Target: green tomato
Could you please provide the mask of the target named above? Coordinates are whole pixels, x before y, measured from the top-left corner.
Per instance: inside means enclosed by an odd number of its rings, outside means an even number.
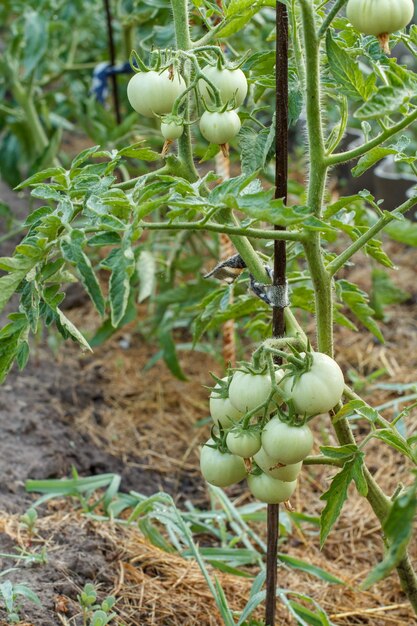
[[[282,467],[274,467],[280,463],[280,461],[268,455],[262,447],[261,447],[257,453],[253,457],[258,466],[262,469],[264,473],[276,479],[278,479],[284,482],[293,482],[298,476],[302,467],[302,461],[294,464],[286,465]]]
[[[291,497],[295,490],[297,485],[297,481],[285,482],[273,478],[264,473],[258,475],[250,474],[247,479],[249,489],[253,496],[262,502],[270,504],[277,504],[287,501]]]
[[[291,377],[284,379],[282,385],[285,392],[291,398],[295,410],[298,414],[309,416],[328,412],[341,400],[344,389],[344,379],[342,371],[336,362],[326,354],[315,352],[312,355],[313,362],[310,370],[299,377]]]
[[[244,458],[250,458],[257,453],[261,446],[261,436],[259,430],[248,429],[244,430],[238,427],[239,428],[234,428],[227,434],[226,441],[226,445],[231,453]]]
[[[241,419],[243,415],[243,413],[234,407],[229,398],[223,398],[216,395],[216,389],[220,389],[220,385],[216,385],[213,389],[210,396],[209,403],[210,413],[213,420],[216,425],[220,425],[224,428],[228,428]],[[227,376],[222,380],[227,382]]]
[[[206,140],[213,144],[223,145],[226,144],[236,136],[240,130],[241,124],[239,117],[235,110],[219,112],[213,112],[205,111],[201,117],[199,125],[201,133]]]
[[[230,401],[234,407],[242,413],[250,412],[258,406],[266,401],[272,390],[271,381],[270,377],[268,373],[262,374],[253,374],[249,372],[236,371],[233,375],[229,388],[229,395]],[[276,370],[275,374],[277,383],[280,382],[283,375],[281,370]],[[269,408],[270,412],[274,411],[275,406],[272,402]]]
[[[356,29],[362,33],[375,36],[393,33],[405,27],[411,20],[414,14],[414,5],[413,0],[349,0],[346,10],[347,18]]]
[[[186,84],[180,75],[176,73],[171,81],[169,71],[166,70],[161,73],[155,71],[141,72],[136,73],[130,80],[128,84],[127,91],[128,99],[133,109],[138,113],[146,117],[153,117],[164,114],[170,113],[173,105],[176,99],[186,88]]]
[[[312,433],[310,429],[307,425],[299,426],[291,426],[286,423],[281,421],[278,417],[273,417],[266,425],[263,429],[261,439],[263,448],[267,454],[278,462],[284,465],[290,465],[298,463],[308,456],[311,451],[314,442]]]
[[[245,75],[241,69],[230,70],[225,68],[220,70],[214,66],[207,65],[203,68],[202,72],[213,84],[219,91],[222,103],[225,104],[234,98],[235,106],[238,107],[242,105],[247,94],[248,88],[247,80]],[[214,100],[211,96],[210,87],[203,79],[199,81],[199,87],[201,95],[207,104],[213,104]]]
[[[183,125],[176,124],[175,122],[162,122],[160,129],[163,136],[165,140],[170,141],[177,139],[183,135],[184,129]]]
[[[210,438],[202,448],[200,458],[200,468],[203,476],[207,482],[215,486],[222,487],[226,487],[239,482],[246,476],[246,470],[244,462],[242,458],[227,452],[223,453],[217,449],[208,447],[214,443]]]

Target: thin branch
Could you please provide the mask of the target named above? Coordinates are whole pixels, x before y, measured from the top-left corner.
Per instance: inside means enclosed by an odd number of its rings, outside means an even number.
[[[304,459],[303,462],[304,465],[327,465],[339,467],[343,467],[344,461],[340,459],[333,458],[322,455],[315,456],[309,456]]]
[[[388,139],[408,126],[417,119],[417,108],[412,113],[405,117],[398,123],[382,132],[378,136],[356,148],[348,151],[331,155],[326,157],[325,162],[327,166],[332,166],[344,163],[362,156],[372,149],[378,146]]]
[[[395,219],[395,215],[385,213],[371,228],[364,233],[355,241],[342,253],[326,266],[326,268],[330,275],[334,275],[338,270],[342,268],[347,261],[357,252],[361,250],[373,237],[386,227],[389,223]],[[417,204],[417,197],[413,197],[408,200],[398,207],[394,212],[403,214]]]
[[[250,228],[240,228],[211,222],[207,223],[203,222],[177,222],[173,223],[165,222],[150,222],[140,221],[139,226],[148,230],[171,230],[175,231],[180,230],[208,231],[260,239],[268,239],[294,241],[301,241],[303,235],[298,231],[285,231],[265,230]]]
[[[348,0],[336,0],[323,22],[318,32],[318,37],[321,38],[324,36],[332,22],[335,17],[342,7],[346,4]]]

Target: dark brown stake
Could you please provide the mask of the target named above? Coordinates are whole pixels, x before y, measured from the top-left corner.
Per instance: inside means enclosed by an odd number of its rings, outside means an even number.
[[[110,61],[112,68],[114,68],[116,60],[114,41],[113,35],[112,18],[110,6],[110,0],[104,0],[106,16],[108,36],[108,43],[109,47]],[[112,88],[114,108],[117,124],[121,124],[121,117],[120,108],[117,85],[117,78],[116,74],[112,73],[111,76],[112,84]]]
[[[288,154],[288,18],[286,6],[277,0],[276,15],[276,127],[275,150],[276,158],[275,181],[275,197],[287,200]],[[279,505],[268,505],[267,516],[266,606],[265,617],[266,626],[275,626],[276,593],[277,581],[277,563],[279,528]],[[283,286],[286,281],[286,248],[285,241],[274,241],[274,285]],[[284,308],[273,307],[272,333],[273,337],[282,337],[285,333],[285,327]],[[283,230],[283,227],[275,226],[275,229]]]

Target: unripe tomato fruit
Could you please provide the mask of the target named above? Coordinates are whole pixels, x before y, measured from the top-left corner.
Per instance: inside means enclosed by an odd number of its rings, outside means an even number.
[[[242,430],[242,428],[233,428],[227,435],[226,440],[226,444],[230,452],[243,458],[250,458],[258,452],[261,446],[261,436],[259,430]]]
[[[171,112],[174,103],[176,99],[186,88],[186,84],[179,74],[175,72],[173,80],[171,80],[169,70],[166,70],[161,73],[155,71],[141,72],[136,73],[130,80],[128,84],[127,91],[128,99],[133,109],[138,113],[146,117],[153,117]]]
[[[281,421],[278,417],[273,417],[266,425],[263,430],[261,438],[262,442],[262,447],[268,455],[277,461],[285,465],[290,465],[298,463],[308,456],[313,446],[313,436],[311,431],[307,425],[299,426],[291,426],[286,423]]]
[[[231,110],[232,111],[214,112],[205,111],[202,116],[199,124],[200,130],[204,138],[211,143],[221,145],[226,144],[238,134],[241,124],[239,117],[235,111]]]
[[[242,413],[251,411],[266,401],[272,389],[270,377],[268,373],[262,374],[253,374],[249,372],[236,371],[233,375],[229,388],[229,395],[230,401],[234,407]],[[280,370],[276,370],[276,379],[278,383],[281,379],[283,374]],[[274,411],[274,406],[271,402],[270,411]]]
[[[413,0],[349,0],[346,10],[347,17],[353,26],[362,33],[375,36],[392,33],[405,27],[412,19],[414,12],[414,5]]]
[[[234,99],[235,106],[238,107],[242,105],[247,94],[248,88],[247,80],[245,75],[241,69],[230,70],[225,68],[221,70],[214,66],[207,65],[203,68],[202,72],[213,84],[219,91],[222,103],[225,104]],[[201,95],[205,100],[207,104],[215,103],[210,94],[210,87],[203,79],[199,81],[199,87]]]
[[[299,378],[289,377],[284,379],[282,386],[285,392],[290,396],[295,410],[298,414],[309,416],[327,412],[333,408],[341,399],[344,389],[344,379],[343,374],[338,364],[332,358],[325,354],[317,352],[313,352],[312,357],[313,361],[310,370],[302,374]]]
[[[220,425],[224,428],[229,428],[243,416],[243,413],[234,407],[229,398],[223,398],[216,396],[216,389],[220,389],[219,385],[216,385],[213,389],[210,396],[209,403],[210,413],[213,420],[216,425]],[[227,377],[222,379],[226,381]]]
[[[170,141],[177,139],[183,135],[184,129],[183,125],[179,125],[174,122],[162,122],[160,127],[161,133],[165,140]]]
[[[295,490],[297,485],[297,481],[285,482],[275,479],[263,473],[258,475],[250,474],[247,479],[249,489],[253,496],[262,502],[270,504],[277,504],[287,501],[291,497]]]
[[[298,476],[302,467],[302,461],[294,464],[286,465],[283,467],[275,467],[280,461],[268,455],[262,446],[257,453],[253,457],[258,466],[262,469],[264,473],[276,479],[278,479],[284,482],[293,482]]]
[[[246,476],[246,470],[243,458],[229,453],[223,453],[219,450],[208,446],[214,443],[212,439],[208,439],[207,444],[202,447],[200,457],[200,468],[203,476],[207,482],[215,486],[222,487],[226,487],[239,482]]]

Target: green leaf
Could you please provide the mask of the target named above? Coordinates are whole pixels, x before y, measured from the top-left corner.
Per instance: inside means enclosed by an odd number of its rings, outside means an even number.
[[[133,251],[129,243],[126,240],[121,247],[112,251],[105,261],[102,262],[102,266],[112,271],[109,283],[109,295],[111,315],[111,322],[114,327],[118,326],[125,314],[129,299],[130,289],[130,280],[135,268],[135,260]]]
[[[24,189],[23,188],[34,184],[39,183],[49,178],[60,175],[65,174],[65,169],[61,167],[52,167],[39,172],[26,179],[17,186],[16,190]]]
[[[339,447],[327,446],[321,446],[320,449],[323,454],[328,457],[336,459],[346,459],[350,457],[358,452],[358,448],[356,444],[348,444]]]
[[[71,168],[70,168],[72,172],[78,168],[82,164],[89,159],[90,155],[91,156],[99,150],[100,146],[96,144],[96,146],[91,147],[84,150],[76,156],[73,160],[71,164]]]
[[[406,440],[397,432],[393,430],[387,429],[379,429],[374,431],[373,437],[382,441],[391,447],[395,449],[405,456],[414,461],[413,452]]]
[[[384,339],[378,325],[374,319],[373,320],[374,311],[369,305],[369,296],[356,285],[346,280],[343,279],[336,282],[336,292],[343,303],[347,305],[365,327],[382,343],[384,343]]]
[[[68,262],[75,266],[80,277],[81,281],[90,297],[100,315],[104,317],[105,311],[105,301],[97,278],[91,264],[90,260],[83,251],[82,246],[84,242],[84,235],[81,231],[73,230],[70,236],[61,239],[61,250],[64,257]]]
[[[140,283],[138,300],[139,304],[152,295],[156,282],[156,265],[154,256],[150,251],[142,250],[139,255],[136,267]]]
[[[253,194],[245,194],[237,198],[237,208],[251,218],[261,221],[265,221],[271,224],[283,226],[291,226],[305,222],[307,218],[313,216],[311,209],[306,206],[285,206],[283,199],[270,199],[270,195],[269,191],[264,191]]]
[[[350,484],[358,474],[363,462],[363,454],[357,454],[351,461],[347,461],[342,469],[333,479],[329,489],[320,498],[327,503],[321,514],[320,526],[320,545],[323,546],[333,526],[339,517],[343,506],[347,498],[348,488]]]
[[[180,380],[188,380],[182,369],[178,359],[175,343],[170,329],[164,328],[158,333],[159,342],[161,346],[163,359],[174,376]]]
[[[23,279],[27,273],[27,269],[23,270],[18,270],[10,273],[0,278],[0,312],[3,310],[9,300],[16,290]]]
[[[270,128],[265,128],[260,131],[256,131],[252,128],[248,126],[244,126],[239,133],[239,144],[241,155],[241,160],[242,172],[248,175],[264,168],[268,161],[272,158],[273,154],[275,127],[273,122]]]
[[[374,148],[368,152],[360,158],[357,164],[351,171],[354,177],[359,177],[366,171],[382,159],[388,155],[397,153],[396,149],[377,146],[379,147]]]
[[[380,269],[374,269],[372,272],[372,294],[371,301],[372,307],[375,311],[376,316],[379,320],[384,318],[384,308],[389,305],[401,303],[407,301],[410,297],[409,293],[405,292],[394,284],[387,273]]]
[[[158,153],[148,148],[141,146],[142,142],[140,142],[131,146],[127,146],[117,153],[121,156],[128,157],[150,162],[157,161],[161,159],[161,155]]]
[[[354,115],[357,118],[363,120],[380,119],[384,117],[398,112],[403,104],[409,99],[409,95],[408,91],[389,86],[382,86],[372,95],[368,101],[358,108]]]
[[[376,79],[375,74],[371,73],[367,78],[360,69],[357,60],[348,54],[348,52],[339,46],[333,38],[330,30],[328,30],[326,40],[326,46],[330,71],[343,93],[355,100],[368,100],[374,90]]]
[[[58,316],[59,322],[68,334],[84,348],[92,352],[92,349],[89,344],[85,338],[82,334],[74,325],[64,314],[58,307],[56,310]]]
[[[398,564],[404,556],[408,545],[412,536],[414,519],[417,511],[417,500],[416,493],[417,483],[415,482],[412,487],[395,499],[389,514],[383,525],[384,534],[388,542],[388,549],[383,561],[376,566],[367,577],[362,586],[367,589],[377,582],[387,577],[390,573]]]
[[[417,222],[413,222],[409,219],[405,219],[400,221],[394,220],[389,224],[385,227],[384,231],[394,240],[405,244],[410,246],[417,247]]]
[[[48,50],[48,34],[47,21],[44,15],[30,9],[25,12],[24,19],[24,34],[23,57],[23,64],[25,69],[24,76],[26,79],[38,65]]]
[[[320,579],[332,584],[345,584],[342,580],[330,573],[317,566],[313,565],[310,563],[292,556],[285,554],[279,553],[279,560],[293,568],[297,569],[312,575]]]
[[[17,319],[6,325],[0,332],[0,383],[2,383],[6,377],[13,363],[19,352],[21,344],[26,341],[28,326],[24,315],[20,314]]]

